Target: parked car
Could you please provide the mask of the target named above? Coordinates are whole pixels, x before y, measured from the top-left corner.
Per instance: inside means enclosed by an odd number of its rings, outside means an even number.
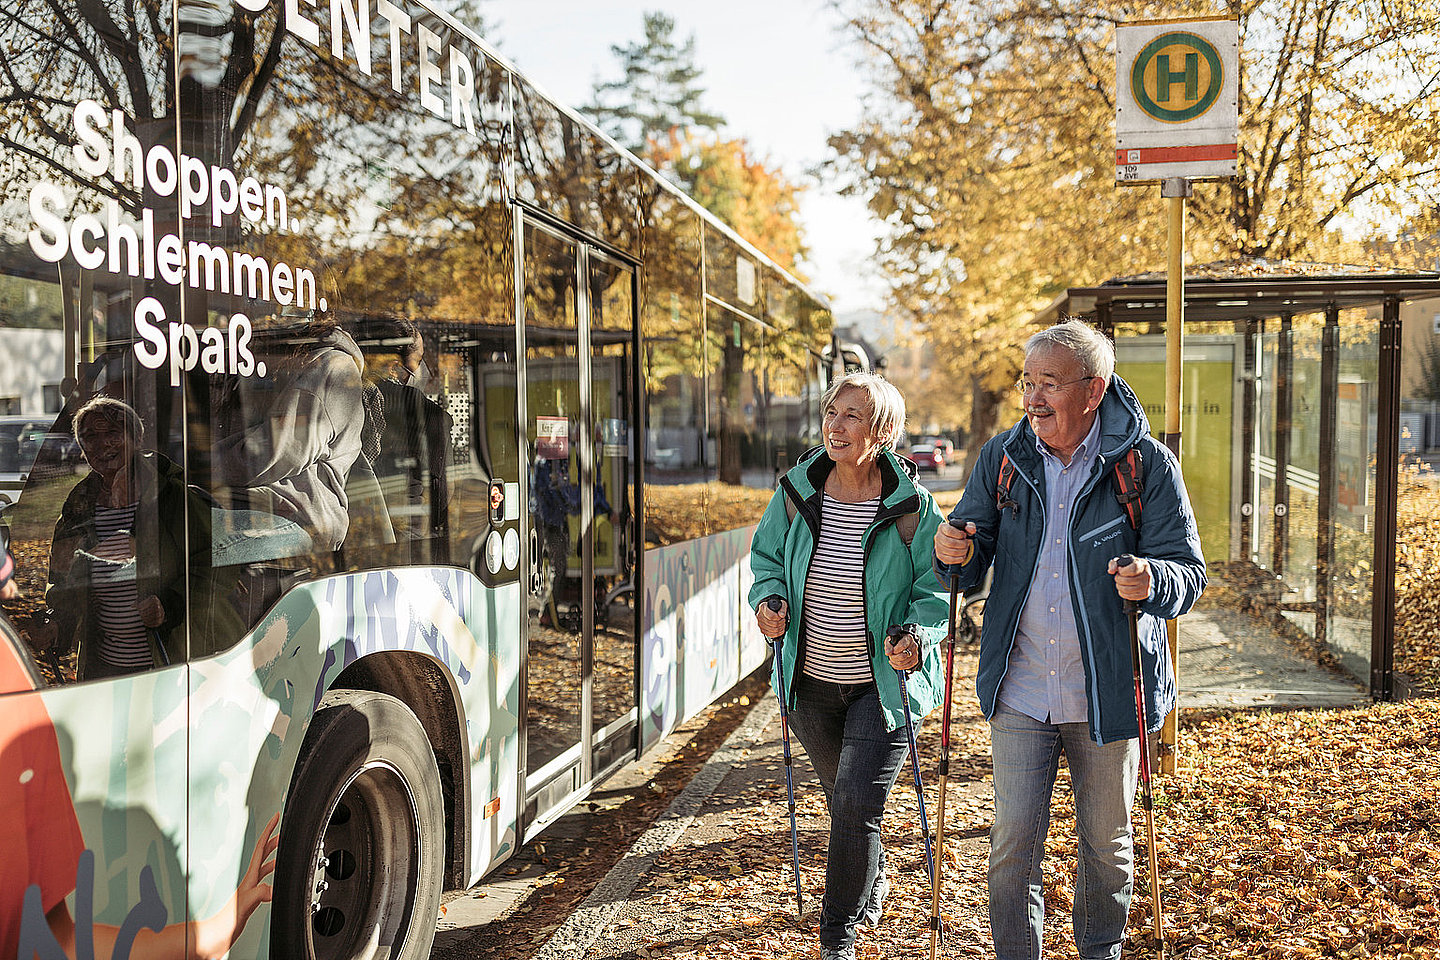
[[[938,474],[945,464],[944,454],[936,446],[929,444],[916,444],[909,450],[909,457],[916,465],[918,470],[934,472]]]
[[[43,416],[3,415],[0,419],[0,503],[16,502],[33,472],[39,478],[50,478],[76,472],[85,465],[78,445],[71,435],[50,433],[54,417]],[[38,472],[32,469],[47,444],[53,447],[42,460]]]

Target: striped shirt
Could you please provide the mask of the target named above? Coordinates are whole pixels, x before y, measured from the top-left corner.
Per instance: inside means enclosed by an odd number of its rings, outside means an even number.
[[[138,612],[134,531],[137,503],[122,507],[96,506],[95,521],[98,543],[90,552],[92,595],[94,599],[93,614],[97,618],[101,640],[98,646],[99,658],[110,666],[128,669],[147,669],[153,664],[145,629]]]
[[[823,500],[819,539],[813,552],[804,592],[804,674],[818,680],[847,684],[873,682],[865,617],[862,537],[878,513],[880,498],[857,503],[845,503],[826,495]]]

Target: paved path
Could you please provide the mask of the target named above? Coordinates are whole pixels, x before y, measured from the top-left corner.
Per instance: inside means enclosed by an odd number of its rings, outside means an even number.
[[[796,743],[795,777],[805,914],[797,924],[778,712],[772,696],[756,696],[748,715],[577,909],[556,929],[532,932],[534,949],[524,955],[551,960],[629,960],[642,957],[780,957],[816,955],[814,928],[821,890],[828,823],[819,786]],[[1364,691],[1346,678],[1301,656],[1291,645],[1240,614],[1206,610],[1181,621],[1181,707],[1228,708],[1365,703]],[[986,729],[972,697],[973,650],[958,657],[951,776],[947,790],[947,852],[941,900],[948,933],[945,956],[983,956],[988,946],[983,883],[992,799]],[[861,957],[928,956],[930,893],[925,877],[913,787],[908,766],[886,812],[886,846],[897,881],[881,929],[861,932]],[[435,948],[435,960],[486,956],[484,923],[512,912],[552,879],[531,870],[509,877],[502,877],[452,900]],[[938,713],[921,732],[922,767],[933,830],[937,787],[933,780],[938,754]],[[644,789],[644,772],[660,763],[654,753],[623,771],[603,792]],[[601,802],[593,812],[571,814],[553,829],[582,834],[609,813]],[[681,742],[661,745],[657,753],[683,751]]]

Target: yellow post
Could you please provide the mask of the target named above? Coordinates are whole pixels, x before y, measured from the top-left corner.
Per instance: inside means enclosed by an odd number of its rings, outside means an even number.
[[[1162,197],[1166,199],[1168,212],[1167,247],[1166,376],[1165,433],[1162,441],[1179,458],[1181,454],[1181,416],[1184,301],[1184,247],[1185,201],[1192,193],[1191,183],[1183,178],[1171,178],[1162,182]],[[1159,773],[1173,775],[1178,771],[1178,707],[1166,717],[1161,732]],[[1175,668],[1177,687],[1179,682],[1178,659],[1178,621],[1167,621],[1168,644],[1171,661]]]

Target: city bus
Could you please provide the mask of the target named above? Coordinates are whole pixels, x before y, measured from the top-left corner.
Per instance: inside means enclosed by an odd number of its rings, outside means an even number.
[[[472,886],[614,772],[762,664],[768,649],[744,610],[749,536],[780,472],[817,439],[832,320],[826,301],[588,123],[549,98],[470,30],[424,0],[12,0],[0,23],[0,412],[15,425],[4,517],[16,564],[0,627],[0,957],[426,957],[443,890]]]

